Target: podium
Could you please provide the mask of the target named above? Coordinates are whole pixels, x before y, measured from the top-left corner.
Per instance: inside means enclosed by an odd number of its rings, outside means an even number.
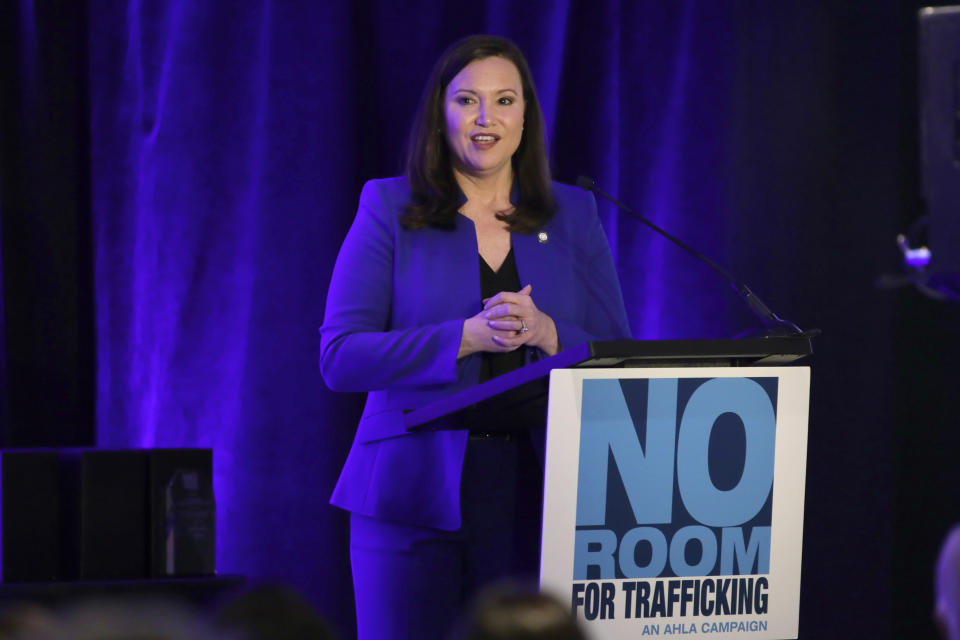
[[[405,414],[407,430],[490,428],[514,429],[547,425],[540,587],[564,601],[596,636],[615,640],[657,635],[707,635],[716,639],[779,640],[797,638],[810,368],[789,365],[813,352],[808,338],[787,337],[740,340],[628,341],[588,342]]]

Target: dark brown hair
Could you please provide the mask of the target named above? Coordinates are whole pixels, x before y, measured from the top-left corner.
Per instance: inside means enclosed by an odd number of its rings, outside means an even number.
[[[460,640],[586,640],[585,633],[573,615],[557,599],[544,594],[509,586],[501,586],[488,591],[479,599],[459,636]]]
[[[406,207],[400,223],[408,230],[429,227],[452,229],[455,223],[459,192],[452,170],[451,159],[445,132],[446,126],[444,109],[446,89],[454,77],[471,62],[492,57],[501,57],[513,63],[520,75],[525,106],[523,136],[512,160],[515,180],[520,192],[520,202],[510,214],[498,214],[512,232],[529,233],[538,229],[553,216],[554,206],[551,190],[551,179],[545,144],[544,122],[527,61],[517,46],[504,38],[488,35],[473,35],[457,41],[446,50],[436,63],[426,86],[412,127],[408,145],[406,168],[411,190],[411,203]]]

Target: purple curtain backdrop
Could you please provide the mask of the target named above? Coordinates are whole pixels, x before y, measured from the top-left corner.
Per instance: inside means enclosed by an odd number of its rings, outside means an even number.
[[[344,519],[325,503],[349,441],[360,398],[327,393],[317,373],[317,329],[332,261],[354,205],[355,151],[347,136],[356,127],[352,110],[343,108],[358,81],[337,53],[352,46],[341,15],[328,13],[323,2],[295,8],[287,3],[198,3],[185,0],[176,2],[91,3],[91,75],[98,364],[98,443],[103,446],[206,446],[215,449],[219,571],[292,582],[312,594],[330,616],[349,620],[352,607],[346,567]]]
[[[363,398],[329,393],[317,373],[316,356],[327,281],[365,179],[397,174],[411,116],[432,61],[455,37],[487,31],[514,38],[530,57],[550,131],[556,178],[571,183],[581,172],[740,275],[783,316],[824,330],[815,359],[801,631],[814,637],[883,636],[887,620],[861,617],[889,599],[889,571],[892,302],[870,288],[875,274],[896,268],[892,240],[898,228],[903,129],[912,125],[901,112],[905,68],[901,26],[911,18],[894,3],[853,3],[828,9],[823,3],[787,2],[759,4],[609,0],[445,2],[226,2],[89,0],[89,60],[97,337],[97,434],[101,446],[207,446],[215,448],[219,571],[285,580],[301,587],[349,637],[352,619],[345,516],[326,503],[352,436]],[[636,338],[729,337],[754,321],[718,277],[636,224],[601,205]],[[838,571],[865,578],[840,606],[834,588]]]

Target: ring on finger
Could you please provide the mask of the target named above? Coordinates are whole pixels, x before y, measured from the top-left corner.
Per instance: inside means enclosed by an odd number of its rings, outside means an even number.
[[[521,327],[518,333],[522,334],[528,332],[529,330],[524,320],[522,319],[520,320],[521,324]]]

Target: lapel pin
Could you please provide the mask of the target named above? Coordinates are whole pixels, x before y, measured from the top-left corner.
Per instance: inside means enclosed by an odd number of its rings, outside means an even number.
[[[538,235],[538,239],[539,243],[544,244],[548,243],[548,235],[545,231],[541,231]]]

